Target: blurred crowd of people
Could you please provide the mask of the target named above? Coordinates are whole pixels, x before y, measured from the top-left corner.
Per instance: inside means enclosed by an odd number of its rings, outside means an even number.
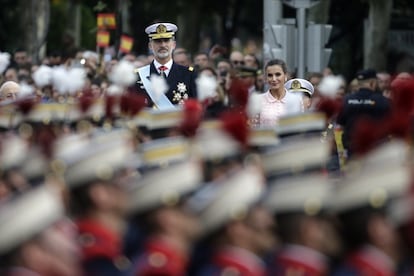
[[[0,95],[0,275],[175,275],[241,275],[245,276],[284,275],[410,275],[414,272],[413,151],[414,80],[410,73],[402,73],[396,76],[368,69],[359,71],[350,82],[330,71],[309,73],[305,79],[296,77],[282,60],[276,59],[263,63],[255,52],[230,51],[216,45],[207,53],[202,52],[192,55],[184,48],[174,47],[173,60],[195,74],[197,91],[188,98],[182,98],[174,108],[158,109],[148,105],[146,97],[139,93],[139,69],[151,63],[155,56],[130,54],[108,58],[93,51],[77,51],[68,56],[55,51],[38,64],[32,63],[26,51],[18,50],[12,54],[0,53],[1,84]],[[147,33],[155,39],[172,39],[167,30],[155,32],[155,28]],[[166,82],[151,78],[154,92],[162,89]],[[172,41],[160,41],[161,47]]]

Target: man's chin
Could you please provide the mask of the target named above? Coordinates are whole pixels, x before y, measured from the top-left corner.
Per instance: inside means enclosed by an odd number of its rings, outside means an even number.
[[[169,57],[169,53],[167,52],[163,53],[158,53],[157,56],[162,59],[167,58]]]

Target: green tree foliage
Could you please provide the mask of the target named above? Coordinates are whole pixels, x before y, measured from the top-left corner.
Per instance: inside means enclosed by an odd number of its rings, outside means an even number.
[[[18,34],[20,34],[24,31],[24,27],[20,24],[19,25],[21,12],[18,1],[12,0],[2,0],[2,9],[0,9],[0,51],[12,52],[18,48],[23,47],[21,40]]]
[[[47,41],[47,45],[48,51],[63,50],[64,46],[70,38],[70,34],[65,31],[68,22],[67,13],[67,1],[60,1],[56,3],[52,3],[51,7],[50,16],[51,28],[50,26]]]

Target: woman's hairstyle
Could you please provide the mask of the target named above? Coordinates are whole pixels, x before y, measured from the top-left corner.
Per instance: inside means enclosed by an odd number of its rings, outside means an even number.
[[[265,66],[265,70],[267,70],[269,66],[279,65],[282,69],[284,73],[287,73],[288,72],[286,62],[280,59],[273,59],[269,61],[268,61]]]

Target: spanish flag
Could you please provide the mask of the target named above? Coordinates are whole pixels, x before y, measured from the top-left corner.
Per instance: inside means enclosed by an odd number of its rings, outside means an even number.
[[[119,51],[123,53],[129,53],[131,51],[133,44],[133,38],[126,35],[122,35],[121,38],[120,42],[120,46]]]
[[[98,31],[97,34],[97,46],[100,47],[107,47],[109,46],[110,36],[109,32],[105,31]]]
[[[115,15],[114,13],[99,13],[97,17],[97,25],[98,29],[114,29],[116,28],[116,24]]]

